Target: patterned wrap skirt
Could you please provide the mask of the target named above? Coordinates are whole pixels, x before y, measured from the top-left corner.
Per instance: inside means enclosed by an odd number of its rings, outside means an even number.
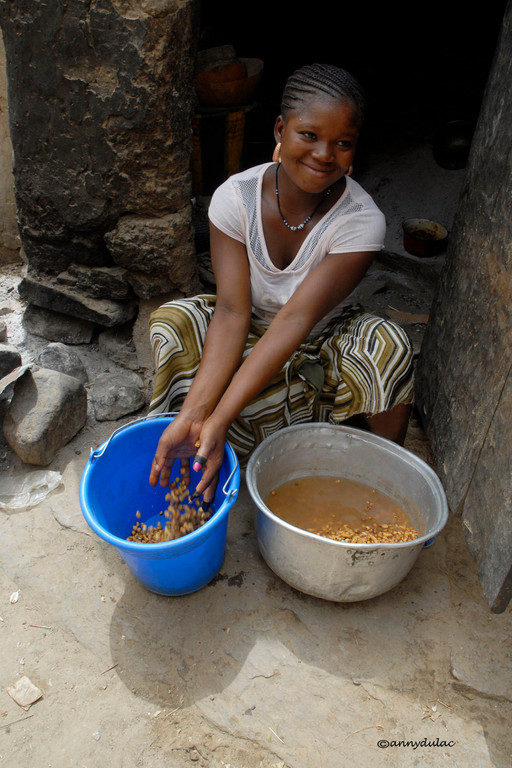
[[[345,308],[340,316],[332,320],[317,338],[302,344],[268,385],[242,412],[229,429],[228,439],[244,466],[252,450],[267,436],[284,427],[296,423],[325,421],[338,424],[357,414],[372,415],[388,410],[397,405],[411,403],[413,398],[413,354],[411,342],[404,330],[393,322],[368,314],[358,304]],[[150,336],[155,362],[155,380],[150,413],[179,412],[199,366],[206,333],[215,307],[215,295],[200,295],[166,303],[151,314],[150,321]],[[247,357],[267,328],[253,317],[243,357]]]

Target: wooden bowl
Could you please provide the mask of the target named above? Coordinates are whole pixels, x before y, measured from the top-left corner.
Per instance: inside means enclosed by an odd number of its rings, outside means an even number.
[[[232,67],[233,62],[226,64],[223,70],[210,69],[205,71],[198,72],[195,79],[195,88],[200,105],[207,107],[220,107],[241,106],[250,103],[260,82],[263,69],[263,60],[254,58],[241,58],[237,63],[245,69],[236,68]],[[240,77],[241,71],[248,73]],[[232,74],[234,75],[233,79],[228,79]]]

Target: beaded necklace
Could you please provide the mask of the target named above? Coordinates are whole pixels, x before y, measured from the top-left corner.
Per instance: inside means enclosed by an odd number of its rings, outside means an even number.
[[[280,166],[278,162],[276,166],[275,183],[275,191],[278,210],[284,225],[292,231],[298,231],[302,230],[316,213],[325,200],[332,192],[332,187],[329,187],[326,191],[324,195],[310,215],[300,224],[296,226],[289,225],[282,212],[280,204],[278,184],[278,174]]]

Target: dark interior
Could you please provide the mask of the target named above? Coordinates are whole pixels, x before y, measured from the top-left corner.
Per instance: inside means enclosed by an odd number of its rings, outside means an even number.
[[[201,16],[200,49],[229,44],[233,45],[238,56],[256,57],[265,60],[264,72],[254,107],[247,115],[243,162],[244,167],[269,160],[273,145],[273,125],[279,110],[280,95],[287,76],[298,66],[316,61],[335,64],[348,70],[360,80],[368,97],[368,116],[358,155],[358,163],[364,162],[364,147],[391,152],[405,142],[430,139],[447,121],[458,119],[476,122],[506,5],[504,1],[489,3],[477,12],[468,5],[437,0],[426,3],[354,3],[346,5],[331,0],[303,5],[300,11],[297,3],[277,3],[266,0],[251,4],[232,0],[201,0]]]

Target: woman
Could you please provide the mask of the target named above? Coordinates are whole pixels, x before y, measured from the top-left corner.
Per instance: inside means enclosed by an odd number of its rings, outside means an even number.
[[[181,409],[159,440],[150,474],[150,483],[167,485],[173,460],[194,457],[194,468],[202,467],[203,475],[196,489],[207,503],[212,500],[227,437],[243,462],[264,436],[291,423],[326,420],[339,424],[359,413],[373,432],[403,443],[411,408],[413,359],[411,345],[404,331],[393,323],[371,316],[349,301],[351,295],[384,243],[385,218],[365,191],[350,176],[364,113],[364,100],[360,86],[344,69],[318,64],[299,68],[287,81],[275,128],[276,148],[273,161],[230,177],[213,195],[209,209],[211,257],[217,288],[216,297],[204,296],[167,303],[153,314],[150,323],[157,373],[151,409],[154,413]]]

